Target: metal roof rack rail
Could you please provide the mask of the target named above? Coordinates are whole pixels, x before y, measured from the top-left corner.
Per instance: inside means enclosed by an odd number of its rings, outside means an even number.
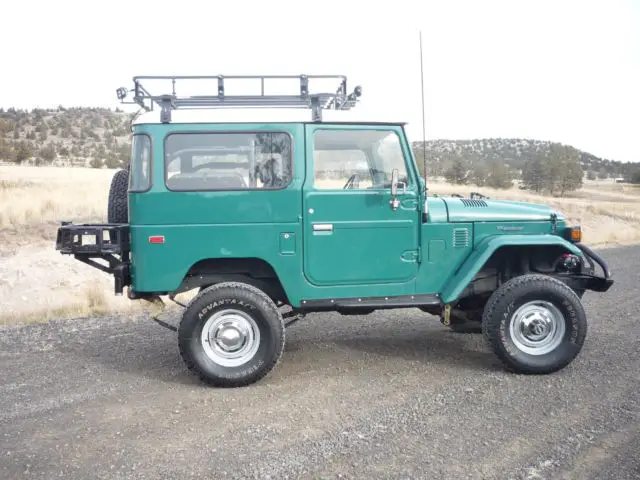
[[[128,101],[125,100],[129,92],[124,86],[116,90],[118,100],[123,104],[136,104],[146,111],[152,111],[155,103],[161,108],[161,122],[166,123],[171,122],[171,112],[175,109],[217,108],[232,107],[308,108],[312,110],[312,120],[319,123],[322,119],[322,109],[347,110],[354,107],[363,90],[357,85],[351,93],[347,93],[347,78],[343,75],[268,75],[246,76],[237,75],[227,76],[220,75],[210,76],[133,76],[133,99]],[[260,95],[225,95],[225,83],[230,80],[252,80],[259,81]],[[299,90],[294,94],[285,95],[279,94],[265,95],[265,82],[276,80],[292,80],[299,79]],[[183,83],[187,81],[197,81],[206,86],[208,80],[210,89],[216,93],[191,96],[179,96],[176,91],[177,83]],[[309,80],[334,79],[340,81],[337,90],[333,93],[309,91]],[[150,92],[148,87],[143,86],[142,81],[147,83],[155,81],[171,81],[171,92],[155,95]],[[211,81],[217,81],[217,89],[211,89]]]

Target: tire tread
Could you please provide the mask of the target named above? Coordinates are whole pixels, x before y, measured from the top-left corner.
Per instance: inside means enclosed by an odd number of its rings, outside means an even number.
[[[547,275],[535,273],[522,275],[511,279],[503,284],[491,295],[485,307],[482,318],[482,332],[484,339],[498,358],[506,370],[513,373],[530,374],[540,374],[540,368],[520,363],[516,366],[511,358],[504,352],[500,338],[501,319],[497,318],[496,310],[508,303],[509,298],[515,296],[514,292],[520,290],[526,284],[537,284],[545,289],[552,289],[573,300],[573,305],[579,305],[581,311],[577,313],[584,318],[584,313],[580,298],[571,288],[559,280]],[[574,359],[578,352],[576,351],[572,356],[548,369],[546,373],[550,373],[562,369]],[[586,334],[586,322],[575,342],[582,347]]]
[[[278,308],[271,298],[258,288],[246,283],[238,282],[222,282],[211,285],[201,290],[187,305],[185,312],[189,311],[190,307],[205,297],[214,294],[223,289],[239,289],[243,294],[254,297],[252,301],[257,304],[261,303],[276,315],[279,332],[278,332],[280,340],[277,350],[278,354],[265,366],[257,373],[238,379],[224,379],[216,380],[206,375],[192,359],[190,355],[183,346],[182,337],[191,333],[184,328],[185,320],[184,315],[178,329],[179,344],[179,352],[188,369],[192,372],[197,375],[200,380],[210,385],[217,387],[242,387],[256,382],[262,379],[271,371],[276,368],[282,357],[284,349],[285,339],[285,331],[284,320]]]
[[[129,174],[127,170],[121,169],[116,172],[113,177],[110,186],[108,198],[108,204],[107,219],[108,223],[128,223],[128,205],[127,198],[128,190]]]

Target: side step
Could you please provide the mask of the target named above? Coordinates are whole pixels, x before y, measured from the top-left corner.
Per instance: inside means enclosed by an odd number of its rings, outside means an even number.
[[[336,310],[340,308],[361,308],[365,309],[369,308],[378,309],[407,308],[426,306],[437,306],[442,304],[440,297],[436,294],[416,294],[412,295],[408,295],[377,297],[358,297],[315,299],[306,299],[301,301],[300,309],[310,311],[317,311]]]

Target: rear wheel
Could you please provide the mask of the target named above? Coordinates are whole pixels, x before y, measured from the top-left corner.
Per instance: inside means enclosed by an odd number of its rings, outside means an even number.
[[[587,321],[585,312],[579,298],[574,291],[561,281],[544,275],[530,274],[513,278],[499,287],[491,296],[484,310],[482,327],[485,338],[492,349],[508,370],[518,373],[547,374],[560,370],[572,362],[582,348],[587,332]]]
[[[257,382],[273,369],[282,355],[285,339],[283,318],[274,302],[263,292],[257,288],[244,283],[228,282],[213,285],[201,291],[190,303],[185,310],[178,331],[180,353],[188,368],[197,374],[202,380],[211,385],[219,387],[238,387]]]

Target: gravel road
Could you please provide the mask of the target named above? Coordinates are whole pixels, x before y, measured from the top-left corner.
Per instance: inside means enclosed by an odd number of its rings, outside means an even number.
[[[0,478],[175,478],[333,478],[640,479],[640,382],[638,298],[640,278],[640,246],[604,250],[617,282],[608,294],[587,293],[584,300],[591,324],[583,352],[569,368],[550,376],[518,376],[504,372],[478,335],[454,334],[435,319],[417,310],[378,312],[366,317],[344,317],[333,314],[314,314],[287,330],[286,352],[276,370],[260,383],[242,389],[218,390],[204,386],[185,369],[177,349],[175,334],[144,318],[96,318],[0,329]]]

